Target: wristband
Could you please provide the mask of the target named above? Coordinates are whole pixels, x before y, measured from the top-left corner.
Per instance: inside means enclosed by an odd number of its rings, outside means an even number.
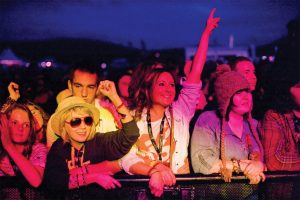
[[[233,170],[232,168],[233,172],[238,173],[239,173],[239,167],[238,163],[236,159],[232,159]]]
[[[158,171],[160,170],[155,169],[151,169],[148,175],[149,175],[150,178],[153,174],[160,172]]]
[[[125,105],[124,104],[123,102],[118,106],[117,105],[116,110],[118,110]]]
[[[15,100],[9,96],[10,97],[6,97],[8,98],[6,99],[8,103],[15,103],[17,101]]]
[[[86,172],[87,175],[88,173],[88,166],[86,165],[84,165]]]
[[[243,171],[241,169],[240,160],[237,160],[239,171]]]
[[[149,171],[148,175],[150,176],[155,173],[158,172],[159,172],[159,170],[155,168],[159,163],[160,165],[160,162],[156,162],[158,163],[155,163]],[[153,172],[152,173],[152,171],[153,171]]]

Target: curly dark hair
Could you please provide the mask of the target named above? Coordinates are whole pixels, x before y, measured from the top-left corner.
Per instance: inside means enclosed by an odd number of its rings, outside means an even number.
[[[166,72],[170,74],[174,80],[174,81],[176,85],[176,77],[171,70],[170,70],[166,68],[156,68],[158,69],[153,69],[144,74],[144,78],[140,81],[139,87],[136,88],[134,95],[129,96],[129,107],[131,110],[135,110],[135,117],[138,121],[139,118],[140,120],[141,114],[144,108],[150,108],[152,105],[152,100],[150,95],[154,84],[158,78],[162,73]]]
[[[147,60],[145,61],[140,63],[134,71],[131,78],[132,78],[128,88],[129,98],[134,100],[137,95],[137,91],[138,92],[141,85],[144,80],[145,76],[150,73],[153,69],[160,68],[165,68],[165,64],[157,61],[155,60]],[[134,108],[132,107],[131,107],[129,108]],[[130,104],[129,105],[130,107]]]

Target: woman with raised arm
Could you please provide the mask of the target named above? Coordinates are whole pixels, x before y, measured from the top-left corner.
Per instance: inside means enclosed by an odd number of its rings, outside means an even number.
[[[191,68],[191,71],[182,85],[183,87],[180,92],[178,99],[174,102],[176,93],[175,88],[175,77],[172,72],[166,68],[154,68],[144,75],[140,87],[131,93],[135,94],[128,104],[136,106],[133,107],[138,126],[140,130],[140,136],[135,146],[128,155],[122,158],[122,165],[125,171],[131,174],[140,174],[150,176],[149,186],[152,193],[156,196],[161,196],[165,185],[170,186],[175,184],[176,180],[174,174],[186,174],[190,172],[189,168],[188,157],[189,129],[189,123],[194,114],[201,87],[201,83],[200,79],[207,52],[209,36],[217,26],[220,19],[213,17],[215,9],[213,9],[209,17]]]
[[[83,187],[93,183],[96,183],[105,189],[110,189],[121,186],[120,183],[111,177],[112,173],[99,169],[95,169],[98,163],[108,160],[115,160],[120,158],[128,152],[139,136],[139,130],[129,111],[122,102],[116,91],[114,83],[110,81],[101,81],[99,87],[101,93],[109,98],[116,107],[118,112],[122,117],[122,129],[102,134],[95,133],[95,128],[99,122],[100,113],[95,106],[86,102],[80,97],[73,96],[65,98],[59,103],[51,123],[52,129],[61,137],[54,142],[48,154],[44,182],[45,186],[53,194],[63,194],[70,189],[76,189],[69,194],[74,195],[79,195],[80,198],[87,199],[97,198],[97,192],[99,188],[95,190]],[[96,187],[94,184],[89,187]]]
[[[14,82],[10,82],[8,86],[9,97],[7,98],[5,103],[1,106],[1,108],[0,112],[3,113],[12,105],[16,103],[20,103],[25,105],[28,107],[32,114],[34,118],[35,125],[36,141],[41,143],[46,144],[46,131],[47,123],[49,119],[49,115],[45,112],[43,108],[31,101],[27,99],[23,99],[20,94],[19,88],[18,84]]]
[[[0,154],[0,176],[17,176],[24,177],[29,183],[32,187],[37,187],[41,184],[43,177],[47,154],[47,150],[46,146],[40,143],[35,142],[36,135],[35,132],[35,125],[33,116],[30,111],[26,106],[22,104],[14,103],[6,110],[5,114],[1,114],[0,132],[1,136],[2,150]]]

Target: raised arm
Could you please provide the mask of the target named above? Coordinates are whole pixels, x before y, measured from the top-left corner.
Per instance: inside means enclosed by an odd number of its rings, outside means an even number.
[[[218,26],[218,22],[220,21],[220,17],[214,18],[214,15],[216,8],[213,8],[208,18],[204,32],[202,34],[198,48],[194,57],[190,72],[187,77],[187,82],[192,83],[199,83],[204,64],[205,64],[208,47],[209,38],[213,30]]]
[[[1,110],[0,112],[3,113],[14,103],[20,98],[19,87],[20,86],[16,83],[12,82],[10,82],[8,86],[9,97],[7,99],[5,103],[1,106]]]
[[[103,81],[101,81],[98,87],[98,91],[102,94],[108,97],[112,102],[116,108],[116,109],[121,116],[121,121],[122,123],[126,123],[133,120],[133,118],[130,113],[126,106],[123,103],[121,99],[117,93],[114,82],[107,80]]]

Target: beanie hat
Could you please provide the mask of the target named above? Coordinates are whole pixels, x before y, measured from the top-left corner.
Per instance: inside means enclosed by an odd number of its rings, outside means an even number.
[[[234,94],[239,91],[245,89],[250,89],[248,81],[240,74],[238,72],[230,71],[226,68],[218,70],[217,76],[214,87],[215,91],[215,95],[219,106],[219,110],[221,115],[221,126],[220,147],[220,152],[222,163],[221,173],[222,177],[226,182],[230,182],[232,174],[232,170],[228,170],[226,167],[225,148],[225,129],[224,131],[225,119],[226,113],[231,99]],[[251,113],[248,113],[248,118],[251,131],[256,141],[259,145],[261,152],[262,150],[262,146],[259,140],[258,135],[256,131],[253,127]],[[261,160],[261,154],[259,158]]]
[[[242,75],[237,72],[231,71],[226,71],[218,76],[215,81],[214,87],[216,99],[218,103],[220,113],[222,117],[226,117],[226,112],[228,108],[230,101],[231,97],[237,92],[244,89],[250,89],[249,83],[248,82]]]

